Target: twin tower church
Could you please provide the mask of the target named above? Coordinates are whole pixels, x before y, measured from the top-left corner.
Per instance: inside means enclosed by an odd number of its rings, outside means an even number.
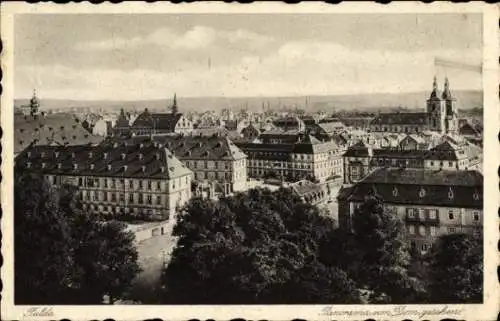
[[[457,111],[456,100],[451,93],[449,79],[445,77],[444,86],[442,93],[438,88],[437,80],[434,76],[433,89],[427,101],[426,108],[426,112],[410,113],[382,113],[375,117],[370,124],[370,131],[375,132],[412,133],[416,133],[424,131],[432,131],[444,134],[454,135],[458,133],[458,115]]]

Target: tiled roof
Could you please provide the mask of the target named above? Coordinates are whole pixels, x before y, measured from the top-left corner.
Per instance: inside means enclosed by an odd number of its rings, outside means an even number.
[[[480,131],[473,127],[471,124],[467,123],[460,127],[459,131],[460,135],[479,136],[481,135]]]
[[[321,142],[312,136],[308,134],[304,139],[299,142],[294,144],[293,153],[304,154],[309,154],[322,153],[332,151],[337,151],[341,148],[333,141]]]
[[[172,114],[174,113],[151,113],[147,110],[146,110],[138,116],[132,124],[132,128],[144,128],[142,127],[150,128],[154,128],[158,130],[163,130],[173,132],[179,120],[183,115],[180,113]]]
[[[80,121],[74,118],[71,114],[57,114],[39,115],[35,117],[20,115],[14,115],[14,141],[15,139],[14,150],[15,154],[19,153],[30,145],[56,145],[67,146],[89,144],[98,144],[104,139],[99,136],[92,135],[82,126]]]
[[[247,157],[228,137],[214,136],[174,135],[153,135],[152,138],[149,136],[136,136],[130,139],[135,142],[148,141],[152,139],[156,142],[163,145],[174,153],[176,157],[182,160],[185,159],[216,160],[237,160],[245,158]]]
[[[370,147],[364,142],[360,140],[360,141],[349,147],[343,156],[348,157],[368,157],[370,154]]]
[[[433,185],[456,186],[483,186],[483,176],[477,171],[436,170],[412,169],[381,168],[374,171],[363,180],[363,183],[377,183],[396,184],[419,185]]]
[[[30,164],[31,169],[46,173],[77,176],[81,175],[90,176],[121,177],[142,177],[172,179],[193,173],[173,155],[167,148],[156,145],[152,142],[133,144],[127,141],[119,141],[112,139],[107,139],[98,146],[71,146],[67,147],[51,146],[37,146],[31,147],[22,152],[16,159],[16,165],[26,169]]]
[[[371,125],[425,125],[427,122],[427,113],[381,113],[372,120]]]
[[[376,194],[382,198],[384,202],[393,204],[416,205],[428,205],[449,207],[482,208],[483,204],[483,183],[482,176],[476,171],[443,171],[407,170],[380,169],[371,174],[362,181],[354,186],[349,190],[344,191],[339,199],[346,199],[350,201],[362,202],[366,196]],[[418,171],[424,173],[415,173]]]
[[[437,160],[454,161],[466,158],[467,156],[463,147],[458,146],[450,141],[447,140],[427,151],[426,158],[429,159]]]
[[[324,123],[319,123],[318,126],[326,132],[326,133],[331,134],[335,133],[341,129],[345,128],[344,124],[343,124],[340,122],[322,122]]]

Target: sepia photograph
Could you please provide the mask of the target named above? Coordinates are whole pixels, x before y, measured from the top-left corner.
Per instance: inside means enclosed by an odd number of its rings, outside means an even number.
[[[484,203],[499,204],[495,184],[493,200],[486,200],[486,124],[488,116],[499,124],[497,105],[485,113],[485,5],[482,10],[374,12],[297,11],[159,12],[30,12],[11,15],[11,24],[12,86],[9,101],[2,99],[2,116],[12,121],[12,135],[4,129],[3,152],[13,159],[8,175],[2,163],[2,176],[11,175],[11,214],[5,207],[5,182],[2,186],[3,215],[11,217],[11,281],[13,306],[42,307],[25,310],[23,317],[53,317],[56,306],[228,306],[325,305],[330,313],[336,307],[413,305],[444,307],[479,306],[496,300],[485,294],[485,246],[495,247],[496,237],[485,243],[486,214],[496,218],[496,209],[487,214]],[[487,152],[498,155],[497,146]]]

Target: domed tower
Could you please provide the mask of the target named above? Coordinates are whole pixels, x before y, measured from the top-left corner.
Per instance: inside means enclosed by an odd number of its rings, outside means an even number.
[[[33,95],[30,101],[30,115],[33,116],[38,115],[40,105],[39,100],[36,95],[36,90],[33,90]]]
[[[452,96],[449,85],[449,81],[447,77],[445,79],[444,89],[442,97],[445,107],[445,114],[446,112],[445,121],[445,133],[453,135],[458,133],[458,115],[456,103],[456,99]]]
[[[434,77],[433,86],[433,90],[430,95],[429,99],[427,101],[427,115],[428,129],[433,131],[444,132],[445,130],[445,116],[446,114],[444,101],[440,97],[436,77]]]

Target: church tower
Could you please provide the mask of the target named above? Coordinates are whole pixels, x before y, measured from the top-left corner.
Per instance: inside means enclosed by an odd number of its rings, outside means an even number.
[[[36,90],[33,90],[33,95],[30,101],[30,115],[33,116],[38,115],[40,104],[38,99],[36,95]]]
[[[174,94],[173,103],[171,109],[172,114],[174,114],[174,115],[178,113],[177,101],[176,97],[176,93]]]
[[[452,96],[449,85],[449,81],[447,77],[445,79],[444,89],[442,97],[445,107],[445,132],[448,134],[454,135],[458,133],[458,115],[456,103],[456,99]]]
[[[433,86],[433,90],[430,95],[429,99],[427,101],[427,121],[428,129],[432,131],[436,131],[441,133],[445,133],[445,118],[446,114],[444,100],[442,100],[439,94],[436,77],[434,77]]]

